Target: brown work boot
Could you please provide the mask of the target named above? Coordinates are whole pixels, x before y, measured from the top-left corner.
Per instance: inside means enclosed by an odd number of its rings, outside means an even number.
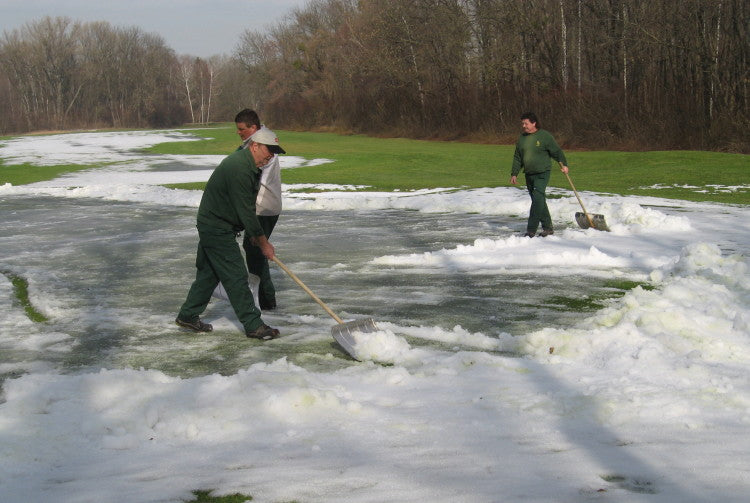
[[[550,229],[543,229],[541,233],[540,234],[539,233],[540,237],[544,237],[555,234],[554,233],[554,231],[551,227]]]
[[[192,321],[181,320],[179,317],[175,319],[175,323],[179,326],[190,329],[197,332],[210,332],[214,329],[211,324],[204,323],[198,318]]]
[[[268,326],[264,324],[254,330],[246,330],[246,337],[251,338],[262,340],[270,340],[275,338],[279,336],[280,331],[274,328]]]

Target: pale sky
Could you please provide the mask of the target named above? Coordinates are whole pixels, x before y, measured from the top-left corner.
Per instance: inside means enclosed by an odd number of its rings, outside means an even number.
[[[178,53],[206,57],[216,54],[231,54],[241,33],[247,29],[261,31],[284,19],[294,8],[306,5],[309,0],[79,0],[0,0],[0,32],[11,31],[29,22],[38,20],[45,16],[66,16],[75,21],[106,21],[115,26],[131,27],[135,26],[148,33],[156,33],[163,37],[167,45]]]

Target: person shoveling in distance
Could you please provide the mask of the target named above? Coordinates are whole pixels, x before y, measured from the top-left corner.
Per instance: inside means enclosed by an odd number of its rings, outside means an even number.
[[[198,211],[197,224],[199,239],[196,261],[196,276],[175,321],[179,326],[199,332],[209,332],[213,330],[213,326],[200,320],[199,316],[205,309],[217,285],[221,282],[247,337],[264,340],[272,339],[279,335],[279,331],[265,324],[255,303],[247,281],[248,275],[245,262],[235,237],[243,230],[250,236],[266,258],[271,259],[275,256],[275,249],[268,240],[256,216],[256,199],[260,184],[260,168],[269,162],[275,153],[284,153],[274,132],[262,126],[251,138],[251,142],[247,149],[238,150],[224,159],[214,171],[206,184]]]
[[[554,233],[552,221],[546,201],[545,191],[550,178],[551,170],[551,158],[560,163],[562,172],[568,174],[567,160],[562,150],[548,131],[539,128],[538,119],[532,111],[521,114],[521,121],[522,133],[516,143],[512,165],[510,183],[516,186],[518,173],[523,170],[525,175],[527,189],[531,198],[531,204],[525,237],[535,237],[540,222],[542,227],[541,238]]]

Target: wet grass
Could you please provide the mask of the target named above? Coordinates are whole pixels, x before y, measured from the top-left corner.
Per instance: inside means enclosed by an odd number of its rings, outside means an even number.
[[[244,495],[239,493],[223,496],[212,496],[211,491],[197,490],[192,492],[196,499],[186,500],[185,503],[243,503],[254,499],[250,496]],[[290,501],[288,502],[281,502],[284,503],[298,503],[295,501]]]
[[[750,204],[750,155],[699,151],[660,151],[638,152],[587,151],[583,152],[571,152],[568,156],[571,167],[571,176],[578,190],[584,190],[695,201],[708,201],[739,204]],[[563,186],[555,182],[554,186]]]
[[[503,185],[509,177],[499,171],[498,166],[506,156],[512,156],[512,146],[484,145],[461,143],[421,141],[398,138],[383,139],[359,135],[340,135],[332,133],[300,132],[278,132],[281,144],[290,155],[299,156],[309,159],[324,158],[335,160],[335,162],[316,166],[302,167],[284,171],[284,181],[288,183],[321,183],[367,185],[370,190],[387,191],[442,187],[482,187]],[[212,130],[184,131],[205,137],[207,141],[195,142],[178,142],[157,145],[147,150],[152,153],[173,154],[229,154],[239,145],[239,139],[231,126]],[[202,189],[203,184],[185,184],[178,188]]]
[[[629,291],[637,287],[641,287],[645,290],[653,290],[654,286],[647,283],[625,280],[609,280],[603,285],[606,291],[597,294],[574,297],[568,296],[554,296],[547,299],[546,304],[549,308],[563,311],[592,312],[604,308],[610,300],[621,298]]]
[[[32,322],[43,323],[48,321],[47,317],[35,309],[31,303],[28,296],[28,281],[24,278],[7,271],[2,271],[3,276],[4,274],[10,281],[13,286],[15,299],[24,309],[27,316]]]
[[[4,161],[0,158],[0,185],[9,183],[15,186],[44,181],[52,180],[64,174],[90,169],[101,166],[104,164],[80,165],[68,165],[40,166],[27,163],[12,165],[6,165]]]
[[[627,291],[631,290],[639,286],[645,290],[653,290],[654,286],[648,283],[640,282],[629,280],[608,280],[604,283],[607,287]]]
[[[604,295],[587,296],[577,297],[555,296],[549,298],[545,304],[550,308],[562,311],[569,311],[584,312],[595,311],[604,307],[608,297]]]
[[[444,141],[430,141],[315,132],[277,131],[282,144],[290,155],[308,159],[327,158],[336,162],[284,170],[284,181],[291,184],[306,183],[314,184],[365,185],[368,190],[386,191],[449,187],[474,188],[508,186],[514,146]],[[706,201],[750,205],[750,155],[700,151],[660,151],[636,152],[575,150],[566,152],[571,170],[571,177],[578,190],[625,195],[636,195],[692,201]],[[233,124],[224,124],[211,128],[182,130],[205,140],[163,143],[144,150],[150,153],[183,155],[202,154],[222,155],[231,153],[240,143]],[[7,166],[0,164],[0,183],[24,184],[53,178],[63,173],[94,167],[66,165],[43,167],[29,165]],[[569,190],[568,180],[554,168],[549,186]],[[202,190],[205,183],[169,185],[176,188]],[[517,190],[526,190],[522,176]]]
[[[656,494],[658,493],[653,482],[649,480],[642,479],[638,479],[616,474],[600,475],[601,479],[619,488],[633,493],[642,494]]]
[[[334,163],[284,170],[284,181],[291,184],[298,183],[367,185],[369,190],[412,190],[424,188],[452,187],[473,188],[508,186],[514,146],[414,140],[399,138],[376,138],[359,135],[342,135],[329,133],[278,131],[281,143],[289,154],[309,159],[320,158],[333,159]],[[736,204],[750,204],[750,155],[700,151],[660,151],[638,152],[600,151],[566,151],[571,171],[571,177],[578,190],[627,195],[638,195],[694,201],[707,201]],[[182,142],[156,145],[149,152],[177,154],[220,154],[232,152],[239,142],[232,126],[227,125],[213,130],[198,130],[189,132],[212,139],[199,142]],[[568,180],[554,168],[549,187],[569,189]],[[178,185],[174,187],[202,190],[204,183]],[[518,190],[526,190],[521,177]]]
[[[253,501],[251,496],[244,495],[237,493],[231,495],[221,496],[212,496],[210,491],[197,490],[193,492],[195,499],[189,500],[185,503],[243,503],[247,501]]]

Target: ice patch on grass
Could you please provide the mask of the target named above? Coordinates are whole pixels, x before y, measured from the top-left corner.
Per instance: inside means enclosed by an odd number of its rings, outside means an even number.
[[[96,132],[62,134],[38,136],[26,136],[0,141],[0,154],[4,159],[6,165],[29,163],[41,166],[63,165],[68,164],[89,165],[94,160],[99,163],[122,162],[145,156],[137,150],[167,142],[196,141],[203,139],[190,134],[174,131],[158,131]]]

